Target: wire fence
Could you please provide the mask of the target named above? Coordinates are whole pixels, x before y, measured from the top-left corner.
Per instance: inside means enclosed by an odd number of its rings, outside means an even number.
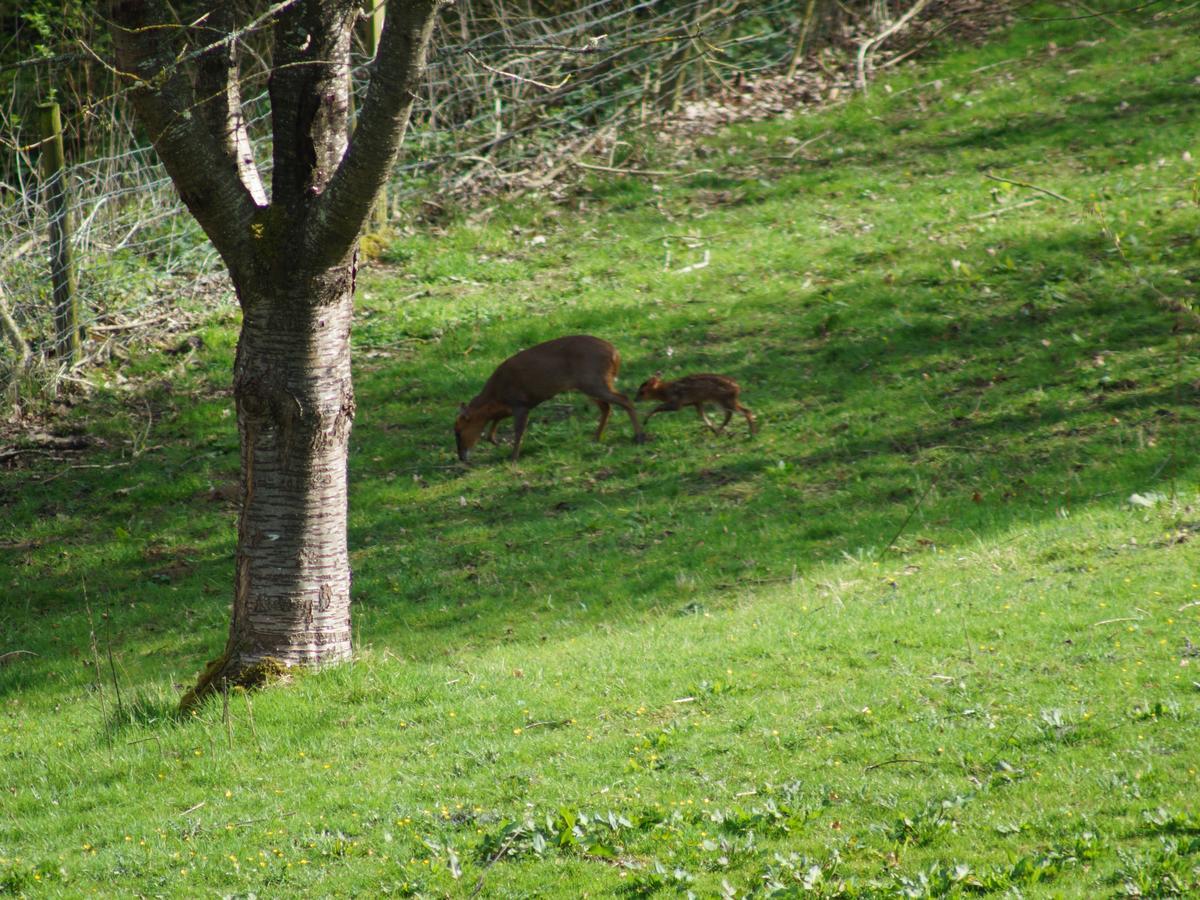
[[[757,72],[785,69],[795,55],[803,20],[807,46],[828,45],[852,30],[874,28],[871,18],[889,14],[884,0],[857,2],[861,15],[849,16],[846,3],[822,3],[816,19],[805,0],[640,0],[599,0],[558,15],[537,15],[531,2],[514,4],[461,0],[440,24],[421,97],[389,187],[387,212],[394,220],[405,215],[416,199],[460,195],[464,200],[516,187],[535,190],[548,185],[613,131],[648,125],[676,112],[681,104]],[[182,205],[152,149],[141,143],[124,98],[117,91],[109,99],[89,101],[87,114],[106,121],[105,144],[87,158],[67,162],[66,178],[79,303],[87,358],[100,358],[155,323],[178,319],[188,297],[229,304],[232,295],[215,252]],[[46,211],[34,147],[17,147],[11,182],[0,182],[0,303],[36,354],[50,358],[54,341]],[[269,117],[265,93],[245,102],[259,166],[269,165]],[[366,59],[360,56],[354,74],[356,95],[366,88]]]

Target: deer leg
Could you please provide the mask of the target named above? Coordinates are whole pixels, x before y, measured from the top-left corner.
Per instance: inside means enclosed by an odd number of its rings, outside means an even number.
[[[635,442],[640,444],[645,442],[646,438],[641,424],[638,419],[636,409],[626,396],[617,392],[610,387],[599,393],[593,399],[602,400],[608,403],[617,405],[625,409],[629,416],[635,432]]]
[[[739,403],[735,403],[736,409],[744,415],[747,421],[750,433],[752,435],[756,433],[757,427],[755,418],[750,410]]]
[[[643,428],[647,425],[650,419],[654,415],[662,412],[677,411],[681,408],[678,404],[668,401],[660,404],[651,411],[643,420]]]
[[[485,440],[494,445],[500,444],[495,435],[500,422],[505,416],[499,416],[491,420],[487,434],[484,437]]]
[[[716,430],[717,434],[723,432],[728,424],[733,414],[731,409],[727,407],[724,408],[725,415],[724,419],[720,426]]]
[[[719,433],[719,431],[708,417],[701,402],[694,404],[698,414],[708,428],[715,433]]]
[[[511,460],[515,463],[518,458],[527,424],[529,414],[529,410],[522,407],[518,407],[513,409],[514,425],[514,439]]]
[[[606,401],[595,398],[591,398],[600,410],[600,418],[594,440],[598,442],[601,440],[603,434],[611,413],[611,404]]]

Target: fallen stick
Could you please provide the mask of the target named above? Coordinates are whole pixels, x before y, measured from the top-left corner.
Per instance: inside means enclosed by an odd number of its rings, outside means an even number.
[[[701,174],[712,173],[713,169],[701,169],[688,171],[676,172],[657,170],[625,169],[616,167],[587,163],[574,159],[571,164],[584,169],[624,175],[631,175],[649,177],[684,178]]]
[[[702,269],[708,266],[710,262],[710,252],[705,249],[703,259],[699,262],[674,270],[667,270],[672,274],[683,274]]]
[[[864,771],[870,771],[885,766],[895,764],[918,764],[927,765],[932,764],[927,760],[904,758],[896,758],[880,762],[868,765],[864,769]]]
[[[161,314],[129,322],[123,322],[107,324],[94,324],[89,327],[89,331],[99,333],[115,332],[132,330],[146,325],[155,324],[172,317],[173,312],[166,312]]]
[[[763,159],[772,160],[791,160],[803,150],[812,144],[827,136],[832,132],[826,131],[814,137],[800,143],[788,154],[763,157]]]
[[[970,215],[966,218],[969,220],[981,219],[1000,215],[1011,211],[1035,205],[1041,202],[1040,198],[1034,198],[1029,200],[1014,204],[993,209],[980,213]]]
[[[37,656],[38,654],[32,651],[20,650],[16,650],[0,654],[0,666],[6,665],[22,655]]]
[[[1013,185],[1029,188],[1064,202],[1071,203],[1072,201],[1067,197],[1053,191],[1028,182],[1001,177],[989,172],[984,172],[985,177],[992,180]]]
[[[625,169],[609,166],[585,163],[578,160],[573,160],[572,164],[578,167],[590,170],[625,175],[632,175],[650,177],[676,177],[678,173],[656,170]]]

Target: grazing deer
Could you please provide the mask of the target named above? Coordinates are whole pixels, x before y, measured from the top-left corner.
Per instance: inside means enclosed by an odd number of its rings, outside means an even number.
[[[469,452],[487,428],[486,440],[496,445],[495,431],[500,421],[510,416],[514,417],[514,444],[511,458],[515,462],[518,458],[530,411],[539,404],[564,391],[578,390],[590,398],[600,409],[600,418],[594,440],[601,440],[613,403],[625,409],[633,425],[636,443],[644,443],[645,436],[632,401],[613,388],[620,364],[620,356],[613,344],[589,335],[575,335],[551,340],[519,352],[501,363],[475,398],[461,406],[454,426],[459,460],[467,461]]]

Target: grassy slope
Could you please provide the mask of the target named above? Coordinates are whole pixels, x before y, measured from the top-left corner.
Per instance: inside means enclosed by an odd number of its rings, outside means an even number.
[[[55,465],[4,475],[2,647],[40,653],[0,668],[0,891],[52,893],[468,894],[484,871],[486,897],[692,890],[705,897],[823,878],[828,891],[953,893],[967,882],[1076,896],[1193,884],[1200,859],[1198,677],[1184,638],[1200,634],[1196,561],[1196,357],[1162,300],[1194,296],[1199,215],[1195,192],[1195,22],[1086,22],[1027,23],[983,49],[953,53],[835,111],[722,132],[685,165],[713,171],[662,183],[598,178],[565,209],[520,203],[393,249],[401,269],[364,277],[357,371],[360,410],[351,465],[358,662],[252,698],[232,697],[228,733],[219,702],[182,724],[167,715],[174,691],[221,645],[227,612],[233,513],[214,492],[237,473],[227,390],[235,323],[214,322],[198,357],[131,362],[136,392],[114,383],[80,417],[110,445],[63,478]],[[764,427],[758,438],[708,436],[690,414],[655,418],[649,447],[633,447],[627,422],[615,415],[605,444],[591,444],[592,407],[569,397],[538,410],[518,469],[484,446],[469,471],[453,464],[450,418],[503,356],[536,340],[583,330],[612,338],[624,353],[627,391],[650,372],[722,371],[737,377]],[[123,716],[94,687],[89,619],[121,675]],[[985,169],[1059,191],[1070,203],[983,179]],[[665,245],[673,269],[711,254],[708,268],[664,275]],[[1155,491],[1178,498],[1144,509],[1126,498]],[[978,213],[1038,196],[1039,203],[989,219]],[[828,131],[802,158],[785,159],[798,142]],[[576,816],[576,839],[555,819]]]

